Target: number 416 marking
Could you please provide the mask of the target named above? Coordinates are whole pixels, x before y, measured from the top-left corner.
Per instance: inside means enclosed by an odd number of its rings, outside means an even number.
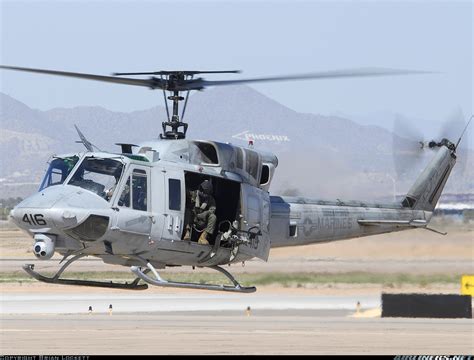
[[[40,225],[42,226],[47,224],[45,220],[44,221],[44,216],[41,214],[26,214],[26,212],[22,219],[22,221],[30,224],[31,225]]]

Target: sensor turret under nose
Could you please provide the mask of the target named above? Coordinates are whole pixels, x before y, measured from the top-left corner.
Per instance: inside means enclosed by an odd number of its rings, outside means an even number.
[[[41,260],[45,260],[49,259],[54,255],[55,249],[56,236],[54,235],[39,234],[35,234],[34,238],[35,242],[33,246],[33,251],[36,257]]]

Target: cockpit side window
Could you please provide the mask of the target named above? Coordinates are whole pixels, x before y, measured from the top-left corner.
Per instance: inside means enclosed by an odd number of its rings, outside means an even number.
[[[123,189],[118,202],[118,206],[125,207],[130,207],[130,193],[131,195],[130,186],[130,177],[128,177],[127,181]]]
[[[54,158],[50,163],[49,167],[41,184],[39,191],[40,191],[50,186],[63,184],[66,179],[80,158],[77,156],[71,156],[69,157],[59,158]]]
[[[118,201],[118,206],[125,207],[131,207],[135,210],[146,211],[148,210],[148,200],[147,174],[145,170],[139,169],[134,169],[131,176],[129,176],[125,185],[123,188]]]
[[[147,211],[147,176],[145,171],[138,169],[134,169],[132,176],[132,189],[133,209],[143,211]]]
[[[108,158],[103,158],[87,157],[82,162],[73,175],[68,184],[80,187],[95,193],[109,202],[122,175],[123,165],[120,161]]]

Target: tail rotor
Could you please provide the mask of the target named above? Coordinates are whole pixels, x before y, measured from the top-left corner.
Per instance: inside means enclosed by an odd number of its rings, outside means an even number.
[[[426,139],[418,129],[408,120],[399,115],[394,119],[393,134],[394,138],[393,143],[394,166],[398,179],[403,178],[407,172],[417,168],[424,157],[427,150],[434,150],[444,145],[453,152],[457,158],[457,171],[462,174],[464,173],[468,162],[469,152],[469,142],[471,142],[470,130],[469,126],[473,116],[467,121],[460,110],[451,115],[441,127],[440,135],[435,138]]]
[[[393,151],[392,151],[394,163],[395,171],[398,179],[402,179],[407,173],[420,166],[425,154],[424,150],[426,145],[426,142],[421,131],[401,115],[397,114],[395,117],[393,127]]]

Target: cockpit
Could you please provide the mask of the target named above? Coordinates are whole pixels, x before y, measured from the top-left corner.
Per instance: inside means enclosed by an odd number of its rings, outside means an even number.
[[[40,186],[39,191],[51,186],[63,184],[66,179],[73,169],[80,158],[76,155],[71,156],[59,157],[54,157],[50,163],[47,171]]]
[[[74,172],[67,185],[77,186],[95,193],[109,202],[118,184],[124,169],[124,165],[122,161],[115,159],[90,156],[84,158],[81,163]]]

